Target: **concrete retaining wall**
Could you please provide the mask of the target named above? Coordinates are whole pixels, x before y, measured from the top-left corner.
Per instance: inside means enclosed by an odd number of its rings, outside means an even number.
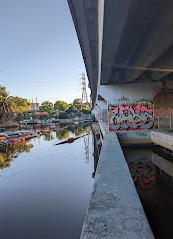
[[[117,132],[118,137],[121,145],[123,146],[132,145],[151,144],[152,143],[151,140],[151,131],[147,130],[143,130],[139,131],[131,131]]]
[[[170,150],[173,151],[173,135],[172,133],[164,132],[155,131],[151,131],[151,141],[155,144],[157,144]]]
[[[117,136],[115,132],[106,132],[103,143],[98,164],[93,188],[86,217],[81,235],[81,239],[100,239],[104,238],[109,239],[147,239],[154,238],[143,209],[130,174],[129,170],[120,145]]]

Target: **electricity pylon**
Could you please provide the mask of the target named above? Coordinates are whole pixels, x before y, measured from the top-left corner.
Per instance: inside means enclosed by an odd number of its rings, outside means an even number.
[[[84,144],[85,148],[86,162],[87,163],[89,163],[89,140],[90,134],[86,135],[83,134]]]
[[[88,103],[88,98],[86,90],[86,84],[85,75],[86,74],[82,73],[82,103]]]

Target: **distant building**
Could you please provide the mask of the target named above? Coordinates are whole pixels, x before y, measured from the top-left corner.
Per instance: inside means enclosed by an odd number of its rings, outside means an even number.
[[[30,108],[29,106],[29,111],[39,111],[39,103],[31,103]]]

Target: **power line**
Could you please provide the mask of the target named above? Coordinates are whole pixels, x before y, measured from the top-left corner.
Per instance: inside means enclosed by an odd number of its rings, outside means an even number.
[[[25,76],[20,74],[12,73],[6,71],[0,70],[0,73],[8,75],[17,77],[22,78],[26,80],[36,81],[41,80],[39,81],[44,81],[44,83],[50,83],[50,81],[63,81],[61,80],[66,81],[71,81],[71,79],[48,79],[39,77],[37,78],[33,78],[29,76]]]
[[[5,83],[16,84],[28,85],[36,87],[38,86],[39,87],[43,87],[41,86],[45,87],[49,87],[47,86],[54,87],[58,87],[58,89],[68,89],[68,88],[64,86],[65,87],[59,87],[60,84],[61,86],[61,83],[59,83],[59,86],[58,84],[54,84],[50,83],[47,85],[42,83],[36,84],[30,83],[23,81],[25,82],[21,81],[15,81],[17,80],[9,82],[11,80],[7,79],[3,78],[4,79],[0,79],[0,83],[3,82]],[[70,87],[69,89],[74,89]]]

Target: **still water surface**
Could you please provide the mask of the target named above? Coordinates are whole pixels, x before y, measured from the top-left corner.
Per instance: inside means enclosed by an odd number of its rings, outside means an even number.
[[[54,132],[52,131],[50,135],[42,135],[41,137],[32,139],[30,141],[19,143],[13,146],[3,147],[0,148],[0,231],[0,238],[5,239],[77,239],[80,235],[86,211],[93,182],[92,176],[94,163],[92,155],[93,151],[92,146],[92,135],[81,138],[70,144],[65,144],[53,146],[56,143],[70,137],[74,137],[90,131],[90,127],[74,126],[65,130]]]
[[[124,151],[127,162],[134,182],[148,219],[156,239],[173,239],[173,157],[168,155],[166,159],[155,153],[149,149],[129,149],[125,148]]]

